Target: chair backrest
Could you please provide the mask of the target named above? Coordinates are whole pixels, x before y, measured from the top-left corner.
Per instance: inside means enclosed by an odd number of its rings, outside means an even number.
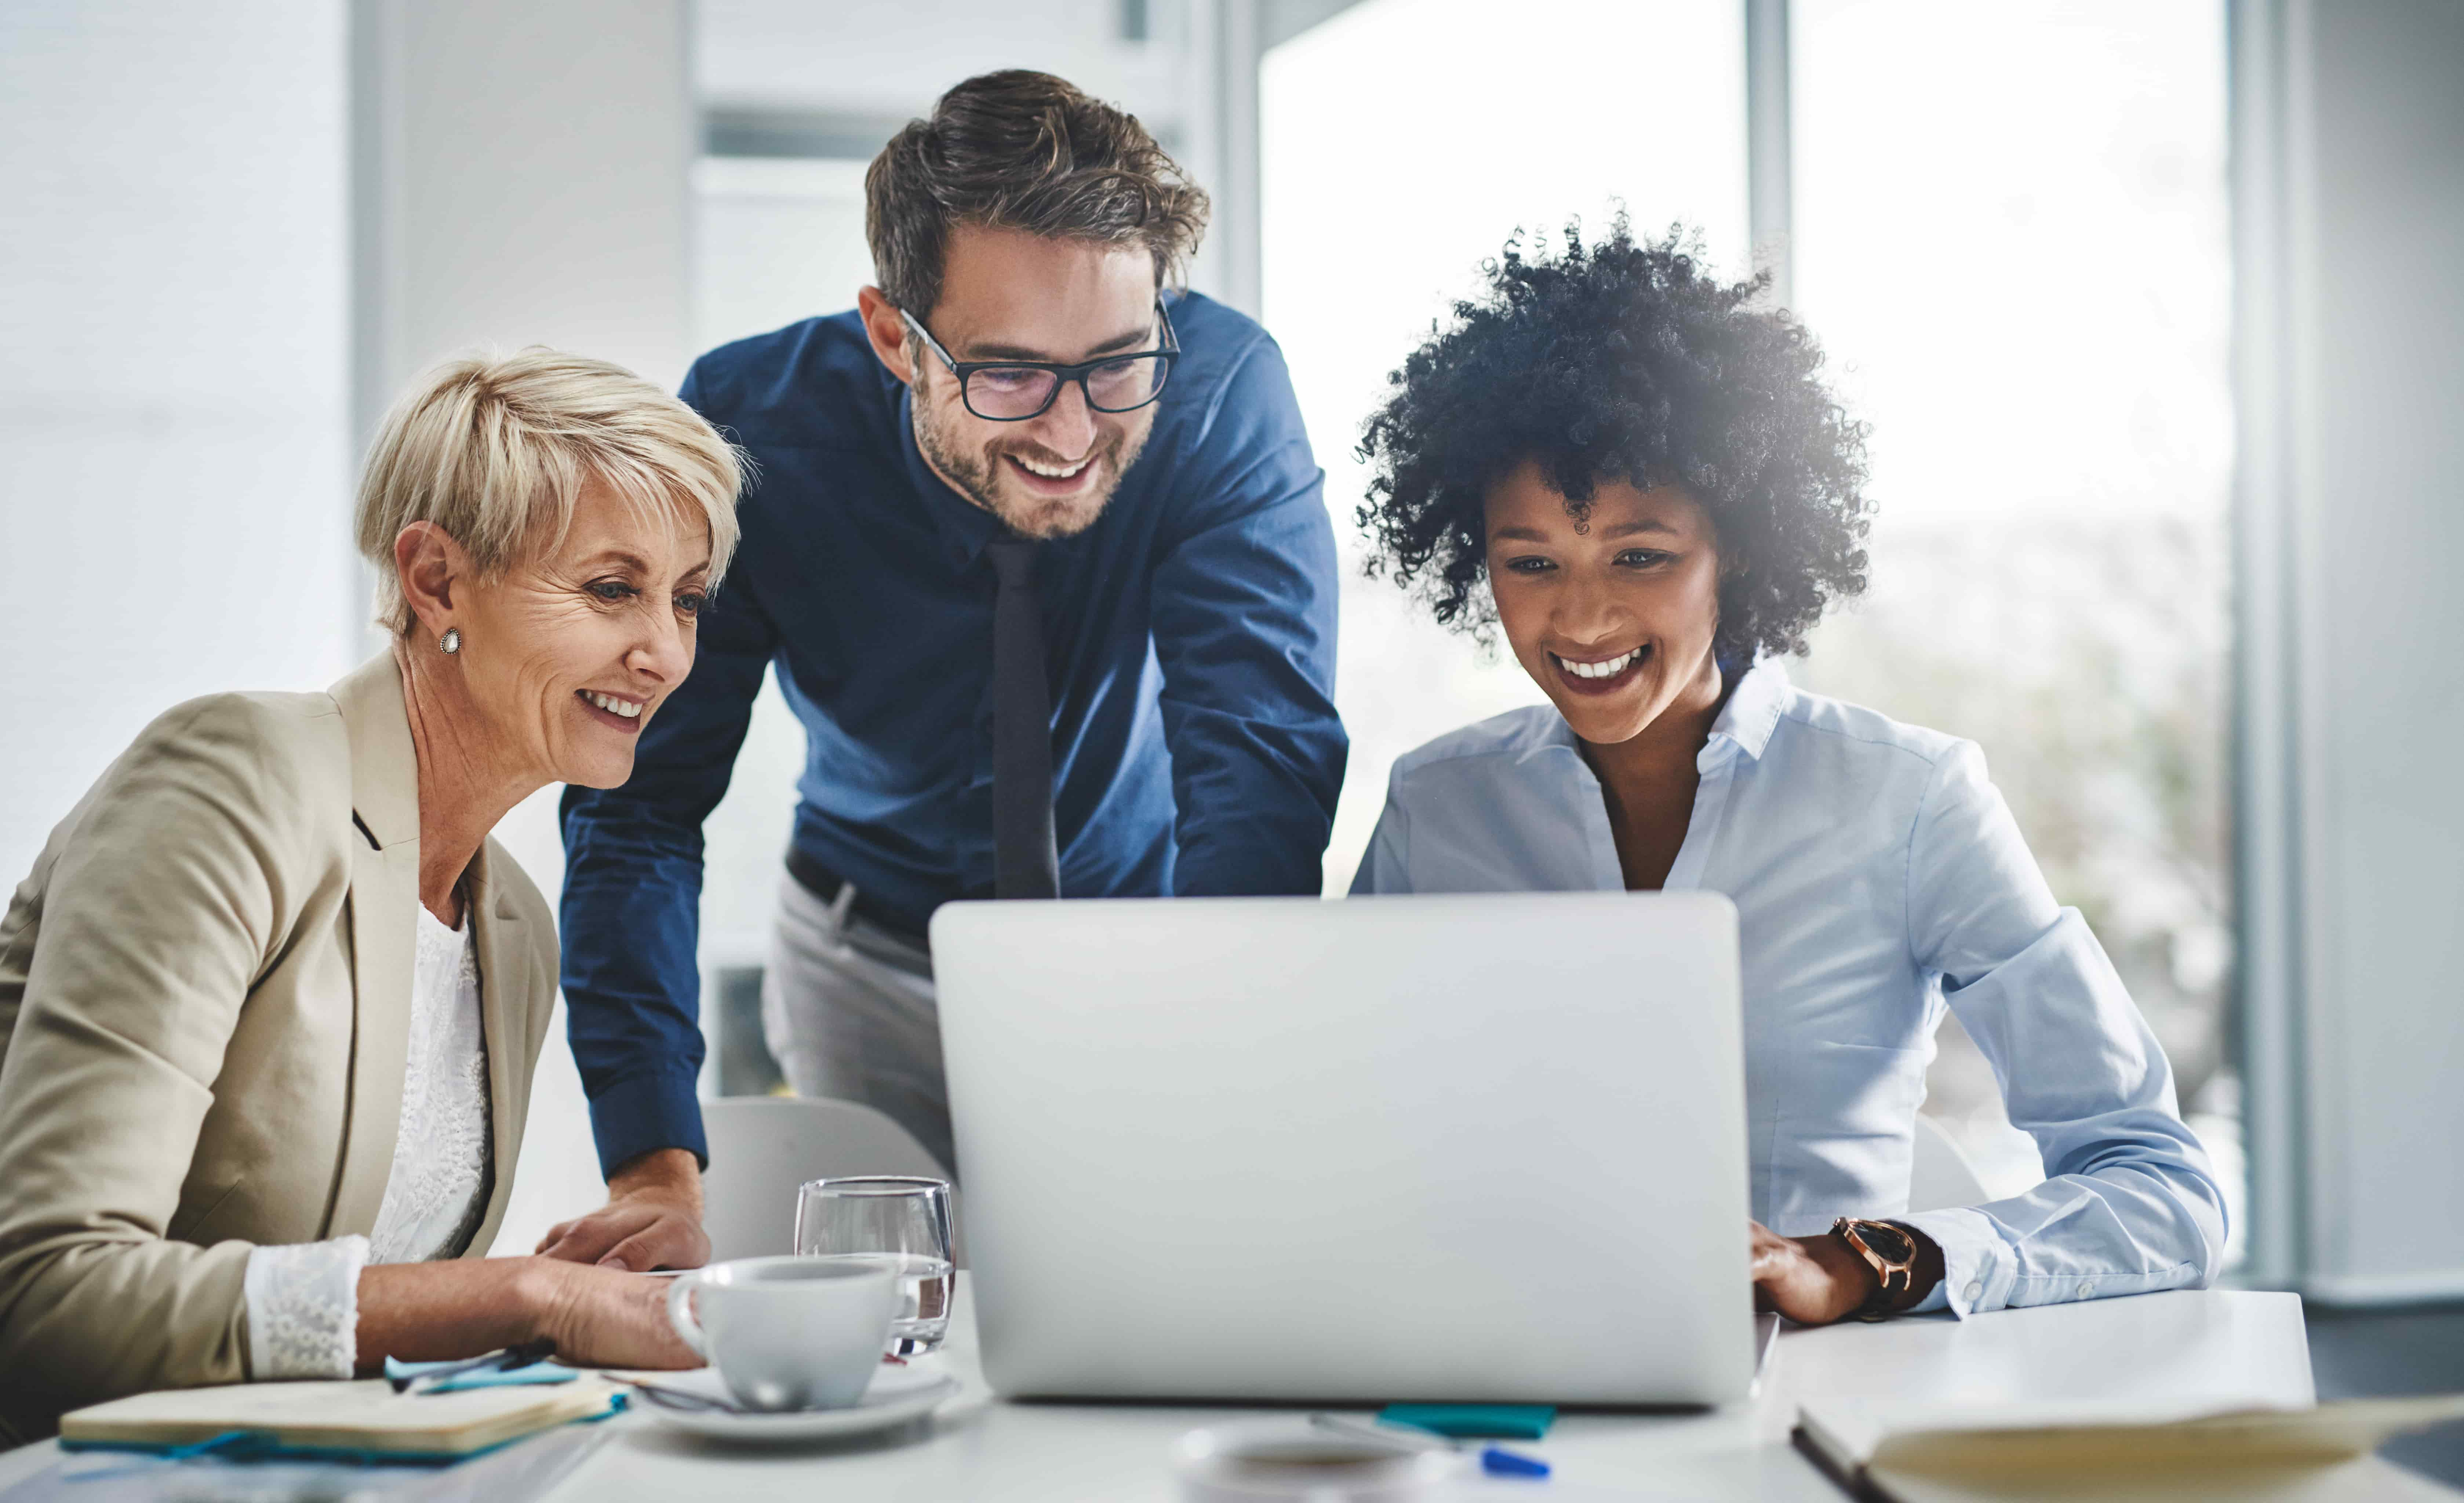
[[[1908,1209],[1911,1213],[1981,1205],[1991,1198],[1962,1149],[1939,1120],[1922,1112],[1916,1115]]]
[[[712,1245],[711,1261],[792,1252],[796,1195],[801,1184],[818,1178],[870,1174],[951,1177],[920,1143],[894,1120],[871,1107],[843,1100],[802,1097],[725,1097],[701,1103],[711,1160],[704,1177],[705,1228]]]

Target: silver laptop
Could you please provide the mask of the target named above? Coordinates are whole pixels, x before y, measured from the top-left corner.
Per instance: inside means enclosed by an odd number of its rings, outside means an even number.
[[[931,930],[978,1325],[986,1378],[1003,1395],[1381,1403],[1403,1400],[1623,1405],[1722,1403],[1746,1397],[1753,1379],[1736,917],[1724,896],[1683,893],[968,903],[941,908]]]

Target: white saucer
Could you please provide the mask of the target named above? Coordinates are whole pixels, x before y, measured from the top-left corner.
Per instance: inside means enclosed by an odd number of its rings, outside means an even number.
[[[885,1364],[857,1404],[843,1408],[773,1412],[690,1411],[668,1407],[641,1394],[632,1395],[628,1407],[667,1426],[709,1439],[755,1444],[781,1443],[854,1436],[893,1427],[930,1413],[959,1391],[960,1381],[934,1363],[912,1362],[905,1367]],[[645,1379],[666,1388],[726,1402],[733,1402],[715,1369],[705,1368],[690,1372],[644,1374]]]

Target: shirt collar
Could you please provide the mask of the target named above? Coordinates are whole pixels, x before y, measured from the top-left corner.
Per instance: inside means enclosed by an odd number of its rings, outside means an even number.
[[[1733,753],[1760,760],[1792,691],[1784,666],[1772,658],[1760,658],[1745,671],[1719,715],[1698,758],[1698,767],[1706,770]],[[1563,716],[1551,714],[1539,737],[1526,747],[1518,761],[1560,749],[1581,755],[1577,739]]]
[[[1738,681],[1712,728],[1704,751],[1705,766],[1725,741],[1749,759],[1759,760],[1767,746],[1792,690],[1785,669],[1778,661],[1767,657],[1756,660]]]

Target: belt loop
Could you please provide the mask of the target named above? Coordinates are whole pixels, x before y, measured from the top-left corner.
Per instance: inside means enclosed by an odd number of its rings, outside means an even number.
[[[842,879],[839,892],[830,903],[829,910],[834,934],[844,934],[848,914],[859,892],[853,882]]]

